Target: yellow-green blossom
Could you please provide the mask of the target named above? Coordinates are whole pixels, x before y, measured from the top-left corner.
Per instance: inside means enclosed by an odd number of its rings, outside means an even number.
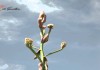
[[[61,49],[65,48],[67,44],[65,41],[63,42],[61,42]]]
[[[25,44],[32,44],[33,40],[30,38],[25,38]]]
[[[47,27],[51,29],[53,29],[54,25],[55,24],[48,24]]]

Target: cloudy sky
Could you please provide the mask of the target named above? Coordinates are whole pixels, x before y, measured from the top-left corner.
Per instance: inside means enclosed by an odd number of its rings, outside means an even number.
[[[39,46],[40,37],[39,34],[39,30],[37,22],[37,19],[40,11],[43,10],[46,12],[47,18],[47,22],[44,24],[47,25],[48,23],[52,23],[55,25],[50,36],[50,39],[48,43],[46,44],[45,45],[45,53],[48,53],[58,48],[60,48],[60,43],[63,41],[67,41],[68,43],[67,47],[62,51],[56,54],[52,55],[48,57],[49,70],[95,70],[100,70],[100,22],[100,0],[0,0],[0,70],[38,70],[38,60],[33,60],[34,56],[25,46],[24,43],[24,39],[25,37],[29,37],[33,39],[34,41],[34,45]],[[8,7],[17,8],[21,9],[19,10],[7,10]],[[1,10],[2,6],[4,8],[5,6],[6,10]]]

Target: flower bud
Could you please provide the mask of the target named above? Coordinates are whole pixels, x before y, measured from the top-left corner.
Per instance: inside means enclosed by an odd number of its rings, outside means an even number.
[[[45,29],[46,27],[47,26],[43,25],[42,18],[38,18],[39,29],[40,28]]]
[[[44,36],[41,41],[43,43],[47,42],[49,37],[49,34],[48,34],[44,35]]]
[[[66,46],[66,42],[62,42],[61,45],[61,49],[64,49]]]
[[[44,11],[41,11],[39,15],[38,22],[43,24],[44,23],[46,22],[46,15]],[[42,20],[39,20],[40,19]]]
[[[42,21],[42,18],[38,18],[38,23],[40,28],[42,28],[43,24],[41,21]]]
[[[54,25],[55,24],[48,24],[47,27],[51,29],[53,29]]]
[[[44,14],[42,21],[42,23],[45,23],[46,21],[46,15]]]
[[[44,25],[43,24],[42,29],[45,29],[47,27]]]

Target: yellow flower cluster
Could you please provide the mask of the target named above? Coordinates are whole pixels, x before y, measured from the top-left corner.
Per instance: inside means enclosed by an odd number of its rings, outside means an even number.
[[[65,41],[63,42],[61,42],[61,49],[65,48],[67,44]]]
[[[32,44],[33,40],[30,38],[25,38],[25,44]]]
[[[53,29],[54,25],[55,24],[48,24],[47,27],[51,29]]]

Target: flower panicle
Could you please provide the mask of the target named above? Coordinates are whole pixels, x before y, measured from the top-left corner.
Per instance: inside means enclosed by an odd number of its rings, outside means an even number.
[[[49,36],[51,32],[54,27],[54,24],[50,23],[51,24],[44,25],[44,24],[46,21],[46,15],[44,11],[41,11],[38,17],[37,23],[38,21],[38,26],[40,29],[40,34],[41,40],[40,47],[37,51],[33,48],[37,48],[33,45],[31,44],[33,44],[33,40],[30,38],[25,38],[24,42],[27,47],[27,48],[31,50],[35,56],[34,59],[38,59],[40,61],[38,65],[39,69],[40,70],[48,70],[48,63],[47,56],[48,56],[61,51],[66,47],[67,43],[65,41],[61,42],[60,47],[59,49],[55,50],[54,51],[49,53],[46,55],[44,53],[44,45],[47,41],[48,43],[49,37]],[[46,32],[46,28],[48,28],[48,33]]]

